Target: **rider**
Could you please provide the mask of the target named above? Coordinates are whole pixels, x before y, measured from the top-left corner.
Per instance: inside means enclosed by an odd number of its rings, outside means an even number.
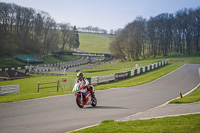
[[[88,80],[84,77],[83,78],[83,73],[79,72],[78,74],[77,72],[77,78],[75,83],[81,83],[82,86],[83,84],[83,88],[87,88],[88,90],[88,92],[89,90],[93,99],[95,98],[94,92],[91,85],[90,85]]]

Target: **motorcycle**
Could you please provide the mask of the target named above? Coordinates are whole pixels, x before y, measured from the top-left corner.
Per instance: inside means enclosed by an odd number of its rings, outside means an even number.
[[[74,86],[74,87],[72,91],[75,95],[76,97],[76,102],[78,106],[78,107],[83,108],[85,104],[86,105],[90,105],[94,107],[97,105],[97,101],[96,97],[94,98],[92,98],[90,91],[87,90],[87,88],[83,88],[82,84],[81,86],[80,83],[76,83]],[[95,87],[91,86],[93,90],[94,92],[94,88]]]

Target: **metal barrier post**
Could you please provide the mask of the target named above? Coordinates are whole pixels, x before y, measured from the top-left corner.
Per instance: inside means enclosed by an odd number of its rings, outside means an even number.
[[[38,91],[36,92],[39,92],[39,81],[38,84]]]

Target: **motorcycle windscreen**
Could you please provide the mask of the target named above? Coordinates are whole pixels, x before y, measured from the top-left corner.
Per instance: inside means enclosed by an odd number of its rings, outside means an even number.
[[[80,90],[80,84],[78,83],[77,82],[74,86],[73,90],[71,91],[75,91],[75,92]]]

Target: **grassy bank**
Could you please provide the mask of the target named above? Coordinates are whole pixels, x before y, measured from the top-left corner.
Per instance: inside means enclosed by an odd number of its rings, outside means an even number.
[[[200,121],[200,114],[195,114],[193,115],[182,116],[172,117],[168,117],[156,119],[144,120],[139,120],[124,122],[119,122],[111,120],[107,121],[103,121],[100,125],[89,128],[84,129],[79,131],[75,131],[72,133],[86,133],[84,132],[93,133],[126,133],[124,132],[132,133],[136,132],[137,133],[184,133],[191,133],[189,132],[195,133],[199,133],[200,129],[199,123]]]
[[[179,98],[172,101],[169,103],[173,104],[176,103],[174,104],[181,103],[188,103],[199,102],[200,100],[200,85],[198,88],[191,93],[187,95],[182,98]]]
[[[15,60],[15,56],[10,57],[6,56],[5,56],[1,58],[0,59],[0,68],[5,67],[16,67],[25,66],[28,64],[26,63],[25,63]],[[56,63],[65,62],[76,60],[82,58],[79,56],[62,56],[59,58],[55,58],[55,57],[51,55],[44,58],[44,64],[52,64]]]
[[[80,49],[87,52],[94,53],[103,53],[108,54],[110,53],[109,48],[109,44],[112,40],[112,37],[108,35],[99,34],[85,33],[79,33],[79,38],[80,44],[79,49]]]
[[[110,53],[109,48],[109,44],[112,40],[113,37],[108,35],[99,34],[85,33],[79,33],[80,48],[79,46],[79,48],[87,52],[96,53]],[[17,54],[13,54],[13,55],[6,56],[8,55],[2,56],[0,58],[0,68],[5,67],[15,67],[24,66],[28,64],[15,60],[15,56],[19,55]],[[61,56],[61,58],[56,58],[52,56],[48,56],[44,58],[44,64],[51,64],[55,63],[71,61],[71,60],[75,60],[81,57],[71,56]]]

